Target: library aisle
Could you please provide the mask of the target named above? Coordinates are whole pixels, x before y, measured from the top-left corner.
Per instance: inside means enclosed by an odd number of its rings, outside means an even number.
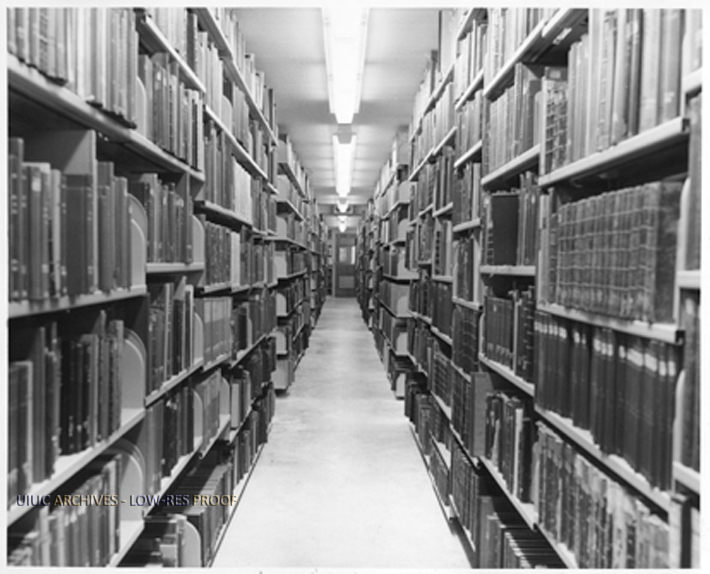
[[[432,569],[469,568],[469,563],[455,531],[451,531],[440,507],[403,412],[403,403],[394,399],[368,329],[362,322],[356,300],[329,298],[288,394],[279,399],[270,436],[215,560],[214,567],[367,568],[423,568]]]

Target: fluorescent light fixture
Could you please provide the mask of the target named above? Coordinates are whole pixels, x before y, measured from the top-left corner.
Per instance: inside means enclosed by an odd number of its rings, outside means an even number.
[[[354,115],[359,109],[361,87],[365,56],[368,16],[368,9],[340,3],[336,6],[323,8],[322,15],[323,19],[330,111],[335,114],[338,124],[351,124]]]
[[[340,213],[346,213],[348,209],[349,205],[349,202],[345,199],[340,199],[337,204],[337,208]]]
[[[347,196],[351,189],[351,183],[353,163],[356,140],[355,135],[351,136],[348,142],[344,143],[335,134],[333,141],[336,175],[336,191],[339,196],[343,198]]]
[[[340,216],[339,219],[339,225],[338,225],[340,233],[344,233],[347,227],[346,219],[344,216]]]

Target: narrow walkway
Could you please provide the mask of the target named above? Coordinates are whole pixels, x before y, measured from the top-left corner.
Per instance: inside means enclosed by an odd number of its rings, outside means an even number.
[[[395,400],[372,340],[355,300],[328,298],[308,349],[296,373],[296,380],[287,395],[278,399],[276,414],[270,435],[217,556],[214,567],[273,568],[406,568],[443,569],[470,567],[460,541],[450,528],[438,503],[403,410],[403,402]]]

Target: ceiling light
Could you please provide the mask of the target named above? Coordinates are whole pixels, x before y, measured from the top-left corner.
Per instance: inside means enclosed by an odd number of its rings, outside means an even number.
[[[324,32],[330,111],[335,114],[338,123],[351,124],[354,115],[359,109],[361,87],[365,56],[368,15],[368,9],[346,5],[324,8],[322,12]]]
[[[339,222],[339,231],[342,233],[344,233],[347,228],[347,225],[343,217]]]
[[[349,202],[345,199],[340,199],[337,204],[337,208],[340,213],[346,213],[348,209],[349,205]]]
[[[348,195],[351,189],[352,169],[356,142],[356,138],[353,134],[347,142],[343,143],[337,136],[333,136],[333,142],[335,162],[336,180],[336,189],[337,193],[340,197],[344,197]]]

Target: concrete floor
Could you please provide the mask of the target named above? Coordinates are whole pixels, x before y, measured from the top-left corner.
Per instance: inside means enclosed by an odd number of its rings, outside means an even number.
[[[279,398],[271,433],[216,558],[214,567],[307,569],[318,568],[374,569],[383,568],[440,570],[470,567],[461,543],[446,520],[434,494],[428,475],[403,413],[403,402],[394,398],[370,334],[354,299],[329,298],[288,394]]]

